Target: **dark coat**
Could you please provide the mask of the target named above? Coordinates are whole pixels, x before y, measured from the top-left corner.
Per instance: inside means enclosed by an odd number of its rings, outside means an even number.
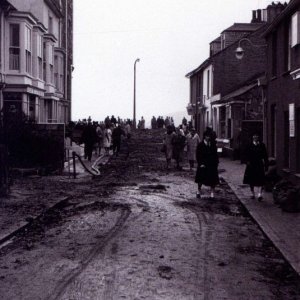
[[[119,126],[115,128],[114,128],[112,132],[112,136],[113,142],[119,142],[121,141],[121,137],[122,135],[125,136],[125,133],[123,129]]]
[[[245,170],[243,183],[248,184],[252,186],[263,186],[265,183],[265,171],[267,170],[268,166],[268,157],[266,148],[264,144],[264,143],[259,142],[256,146],[253,142],[247,147],[245,160],[246,159],[247,166]]]
[[[182,161],[183,160],[183,156],[186,139],[186,137],[180,134],[176,134],[172,140],[173,150],[173,159],[174,159],[178,161]]]
[[[97,137],[96,130],[93,126],[89,124],[84,128],[81,139],[81,142],[85,144],[86,145],[92,145],[97,141]]]
[[[217,152],[217,148],[215,144],[213,143],[212,142],[210,146],[205,144],[203,140],[202,142],[198,144],[196,152],[196,156],[198,165],[195,180],[196,183],[200,183],[209,186],[215,186],[219,183],[218,168],[219,161]],[[201,168],[201,165],[205,166]]]

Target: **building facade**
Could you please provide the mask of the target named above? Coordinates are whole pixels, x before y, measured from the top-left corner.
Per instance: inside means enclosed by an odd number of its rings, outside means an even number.
[[[267,58],[267,53],[265,41],[262,35],[268,25],[285,6],[281,4],[273,4],[262,10],[253,11],[253,15],[251,23],[236,23],[222,32],[219,38],[210,43],[210,57],[196,69],[186,75],[190,80],[190,102],[188,105],[188,111],[199,133],[202,135],[207,126],[212,127],[217,135],[219,142],[222,142],[225,151],[230,155],[239,154],[242,147],[248,143],[250,135],[256,130],[264,137],[264,125],[265,114],[264,110],[265,96],[265,77]],[[242,60],[237,59],[235,52],[238,46],[242,46],[244,50],[244,56]]]
[[[73,15],[72,1],[66,0],[28,0],[24,1],[18,0],[9,0],[0,2],[1,10],[1,66],[1,108],[5,116],[9,115],[18,118],[28,118],[39,123],[65,123],[69,122],[71,114],[71,75],[73,66],[72,55],[72,37]]]
[[[268,49],[267,80],[266,94],[267,104],[267,114],[268,118],[267,125],[267,143],[270,156],[276,158],[279,173],[283,176],[297,183],[300,183],[300,104],[300,36],[300,0],[292,0],[286,8],[268,28],[265,33]]]

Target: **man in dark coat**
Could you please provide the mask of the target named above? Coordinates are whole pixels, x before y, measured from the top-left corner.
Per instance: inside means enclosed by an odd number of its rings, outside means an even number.
[[[84,144],[84,153],[85,159],[88,159],[88,161],[92,161],[91,160],[94,144],[96,143],[97,139],[96,129],[93,126],[91,122],[88,122],[88,123],[85,127],[82,134],[81,140]]]
[[[196,156],[198,165],[195,180],[196,183],[198,183],[198,187],[197,198],[201,198],[201,191],[202,185],[211,186],[211,191],[210,198],[214,199],[214,190],[216,185],[219,184],[218,169],[219,160],[218,157],[216,144],[211,139],[210,133],[205,133],[202,142],[198,144],[196,152]]]
[[[122,135],[125,136],[125,132],[124,131],[119,124],[116,124],[116,126],[113,130],[112,134],[113,148],[113,153],[116,154],[117,157],[120,150],[121,144],[121,137]]]
[[[254,134],[252,138],[252,143],[247,147],[246,154],[246,158],[245,156],[247,166],[246,166],[243,183],[245,184],[249,184],[252,195],[251,198],[255,200],[255,194],[254,187],[259,187],[258,198],[259,201],[262,201],[262,193],[263,187],[265,183],[265,173],[268,169],[268,165],[269,165],[267,152],[265,144],[259,141],[259,134]]]

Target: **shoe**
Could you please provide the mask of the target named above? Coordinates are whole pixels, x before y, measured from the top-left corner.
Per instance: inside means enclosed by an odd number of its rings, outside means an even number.
[[[198,191],[196,194],[196,198],[201,199],[201,195]]]
[[[259,195],[258,197],[258,201],[261,202],[262,202],[263,198],[262,195]]]

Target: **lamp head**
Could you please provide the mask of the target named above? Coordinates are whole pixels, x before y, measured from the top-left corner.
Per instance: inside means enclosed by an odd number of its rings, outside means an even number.
[[[244,55],[244,51],[242,47],[239,46],[235,51],[236,58],[240,60],[242,59]]]
[[[138,58],[137,57],[136,62],[140,62],[140,59]]]

